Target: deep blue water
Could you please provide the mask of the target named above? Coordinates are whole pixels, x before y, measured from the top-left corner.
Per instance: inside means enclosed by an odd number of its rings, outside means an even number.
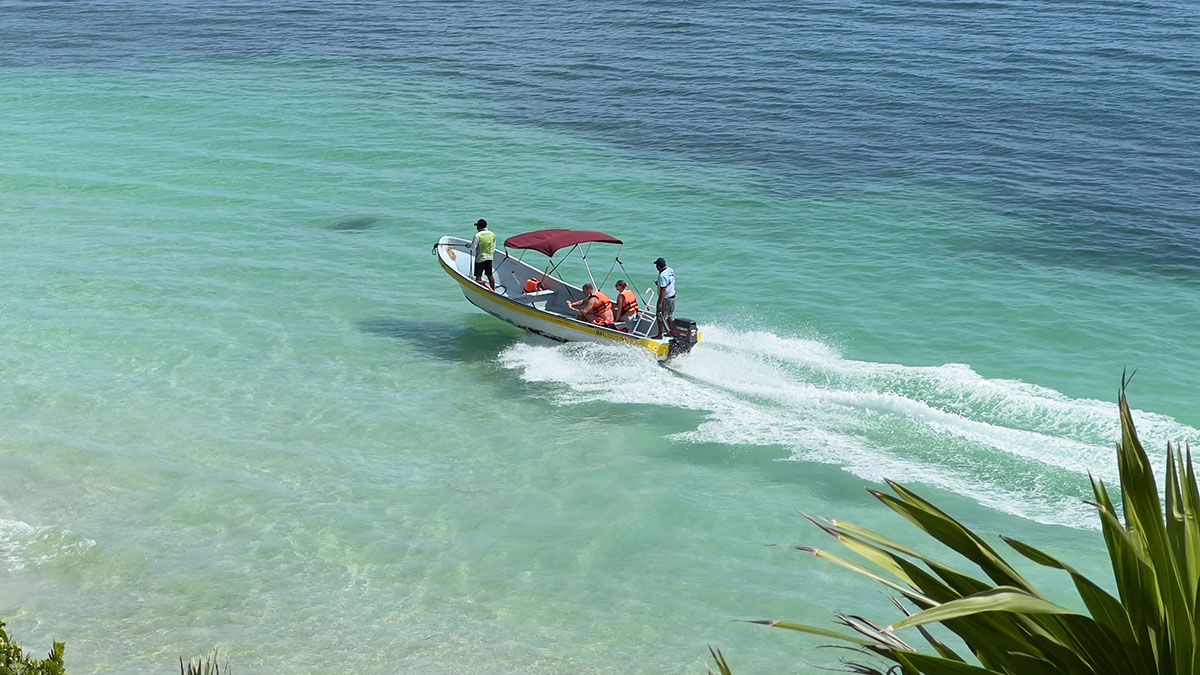
[[[454,82],[507,120],[590,136],[639,157],[742,167],[771,190],[795,196],[929,183],[1042,225],[1042,238],[1014,240],[996,232],[974,248],[1044,264],[1121,266],[1190,283],[1200,256],[1200,115],[1200,4],[1192,2],[824,2],[799,5],[759,2],[488,2],[290,2],[284,7],[228,2],[1,2],[0,65],[141,69],[196,59],[351,63],[379,73],[416,74]],[[763,223],[763,233],[790,221],[782,212],[777,223]]]

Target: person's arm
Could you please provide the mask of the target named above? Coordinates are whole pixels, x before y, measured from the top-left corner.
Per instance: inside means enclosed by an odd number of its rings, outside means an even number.
[[[584,300],[580,301],[576,304],[582,303],[582,306],[577,306],[576,310],[581,316],[591,311],[598,300],[595,296],[590,296]]]

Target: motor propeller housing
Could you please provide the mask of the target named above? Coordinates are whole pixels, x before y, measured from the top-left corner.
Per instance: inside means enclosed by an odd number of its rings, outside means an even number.
[[[691,319],[676,317],[674,321],[674,325],[669,334],[669,356],[675,356],[686,353],[699,341],[699,335],[697,323]]]

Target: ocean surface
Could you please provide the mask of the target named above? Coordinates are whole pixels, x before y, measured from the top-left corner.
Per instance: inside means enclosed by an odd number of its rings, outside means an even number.
[[[834,610],[894,620],[885,592],[785,545],[832,545],[802,513],[850,520],[916,543],[923,540],[865,491],[897,478],[988,536],[1015,535],[1108,580],[1102,542],[1088,506],[1088,474],[1115,483],[1116,395],[1125,370],[1142,437],[1157,462],[1168,439],[1200,441],[1200,3],[1043,0],[472,2],[0,1],[0,621],[34,654],[65,640],[69,673],[162,673],[215,647],[238,673],[703,673],[711,644],[740,672],[818,672],[846,657],[820,640],[737,621],[774,618],[831,626]],[[706,341],[666,367],[633,349],[543,342],[473,309],[429,254],[440,235],[470,236],[479,217],[503,237],[548,226],[604,230],[627,243],[588,254],[596,278],[649,287],[660,255],[678,272],[679,314],[700,321]],[[1065,602],[1063,577],[1026,564],[1029,574]],[[587,271],[567,264],[567,280],[582,284]]]

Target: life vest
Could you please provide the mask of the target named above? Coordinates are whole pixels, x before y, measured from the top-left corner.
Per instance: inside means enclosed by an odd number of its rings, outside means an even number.
[[[595,291],[587,297],[595,297],[598,301],[596,305],[588,312],[591,314],[593,323],[598,325],[605,326],[613,324],[613,304],[609,297],[602,292]]]
[[[532,293],[545,290],[540,280],[534,279],[531,278],[525,282],[524,289],[525,293]]]
[[[496,235],[485,228],[476,234],[477,249],[476,256],[476,261],[484,261],[492,259],[495,251]]]
[[[632,290],[627,288],[618,295],[618,314],[623,315],[629,312],[634,312],[638,311],[639,307],[637,300],[636,295]]]

